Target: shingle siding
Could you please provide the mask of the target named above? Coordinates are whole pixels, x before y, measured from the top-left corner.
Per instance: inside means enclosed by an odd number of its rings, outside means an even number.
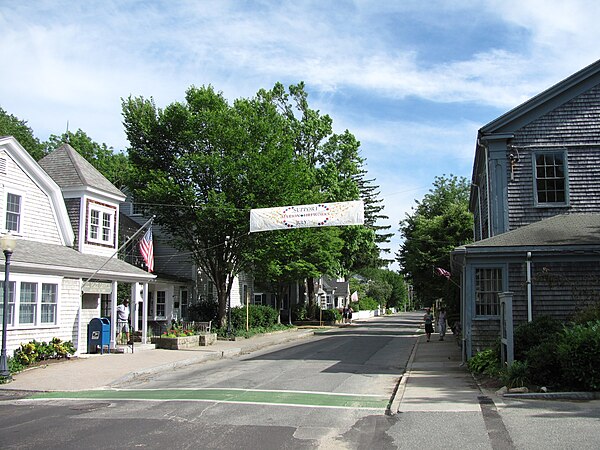
[[[41,241],[54,244],[62,243],[54,212],[49,198],[29,176],[4,151],[0,151],[0,156],[6,160],[6,174],[0,185],[0,226],[5,228],[6,206],[5,202],[7,191],[22,196],[21,227],[18,234],[19,238]]]
[[[559,214],[570,213],[600,213],[600,87],[597,87],[575,98],[517,131],[511,143],[518,151],[519,160],[514,166],[514,173],[509,169],[508,177],[509,229],[512,230],[539,220]],[[568,166],[569,205],[565,207],[540,207],[534,205],[534,188],[532,156],[538,150],[559,151],[566,150]]]
[[[65,199],[65,203],[71,224],[73,228],[75,238],[74,241],[74,248],[78,248],[79,244],[79,231],[81,223],[80,214],[80,208],[81,200],[78,198],[71,199]]]

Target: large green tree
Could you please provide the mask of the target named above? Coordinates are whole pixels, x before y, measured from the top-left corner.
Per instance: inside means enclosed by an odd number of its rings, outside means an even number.
[[[281,88],[278,84],[272,91],[260,91],[253,99],[239,99],[230,104],[210,86],[188,89],[184,102],[172,103],[163,109],[157,108],[152,99],[130,98],[123,101],[124,124],[130,144],[129,154],[135,170],[130,185],[137,200],[146,204],[150,212],[156,215],[156,221],[173,236],[175,245],[184,251],[191,251],[195,261],[214,283],[219,303],[219,320],[224,325],[227,302],[234,276],[251,265],[256,247],[262,243],[266,245],[264,237],[248,235],[248,217],[250,208],[267,207],[321,200],[314,187],[314,161],[297,153],[297,124],[288,120],[289,103],[281,102]]]
[[[0,136],[13,136],[28,152],[36,161],[40,159],[45,155],[44,146],[33,133],[33,130],[28,126],[26,121],[20,119],[13,115],[8,113],[0,107]]]
[[[304,84],[291,85],[288,92],[278,83],[270,93],[270,98],[280,111],[290,130],[296,157],[306,169],[310,183],[307,190],[297,200],[301,203],[334,202],[358,200],[361,194],[356,180],[364,161],[359,155],[360,142],[347,130],[338,134],[333,132],[333,121],[330,117],[310,108]],[[256,274],[280,288],[293,281],[308,279],[308,301],[314,300],[313,278],[323,274],[335,276],[346,275],[360,257],[370,253],[375,246],[373,233],[362,225],[353,227],[314,229],[295,232],[264,240],[255,253],[257,260],[254,266]],[[295,249],[294,258],[290,257],[290,249]]]
[[[443,298],[451,309],[458,310],[458,279],[441,277],[434,270],[439,267],[450,271],[450,254],[453,249],[472,240],[473,218],[468,209],[470,185],[465,177],[450,176],[435,177],[432,189],[417,204],[400,224],[400,231],[405,239],[397,254],[397,259],[401,266],[401,270],[412,284],[417,298],[426,306],[431,305],[435,299]]]

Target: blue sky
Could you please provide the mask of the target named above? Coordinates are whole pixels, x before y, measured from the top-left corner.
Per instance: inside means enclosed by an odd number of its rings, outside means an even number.
[[[212,85],[229,99],[253,96],[260,88],[270,88],[278,81],[288,85],[305,81],[311,106],[332,117],[336,131],[350,130],[359,140],[369,174],[378,183],[392,230],[397,231],[399,221],[430,188],[435,176],[453,174],[470,178],[477,130],[503,113],[600,58],[600,1],[586,0],[395,1],[391,0],[195,1],[39,1],[3,0],[0,5],[0,107],[28,122],[40,140],[52,135],[81,128],[94,140],[121,150],[127,148],[121,117],[121,99],[130,95],[153,97],[160,107],[182,99],[188,86]],[[392,253],[397,251],[401,237],[396,235],[391,244]]]

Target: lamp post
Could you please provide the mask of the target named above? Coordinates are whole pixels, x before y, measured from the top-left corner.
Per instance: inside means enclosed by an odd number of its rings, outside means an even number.
[[[0,244],[5,257],[5,273],[3,299],[3,315],[2,338],[2,343],[0,359],[0,377],[7,378],[11,378],[10,372],[8,368],[7,355],[7,330],[8,320],[9,286],[10,262],[12,254],[16,245],[16,240],[9,232],[0,238]]]
[[[231,319],[231,293],[229,291],[227,301],[227,339],[231,339],[232,330]],[[224,247],[225,259],[227,259],[228,249],[228,244],[231,236],[226,236],[225,239]],[[228,288],[229,277],[227,273],[225,279],[226,287],[226,293]]]

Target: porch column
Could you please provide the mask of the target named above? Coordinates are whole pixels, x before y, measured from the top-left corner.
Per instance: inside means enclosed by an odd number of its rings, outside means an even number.
[[[110,325],[111,323],[110,330],[110,349],[115,349],[116,347],[117,310],[117,281],[112,281],[111,304],[111,318]]]
[[[140,291],[141,287],[140,283],[136,282],[131,284],[131,304],[132,308],[131,315],[132,327],[132,331],[139,331],[139,324],[140,304],[143,299]]]
[[[147,344],[148,328],[148,283],[143,283],[143,291],[142,300],[143,304],[142,313],[142,335],[141,339],[142,343]]]

